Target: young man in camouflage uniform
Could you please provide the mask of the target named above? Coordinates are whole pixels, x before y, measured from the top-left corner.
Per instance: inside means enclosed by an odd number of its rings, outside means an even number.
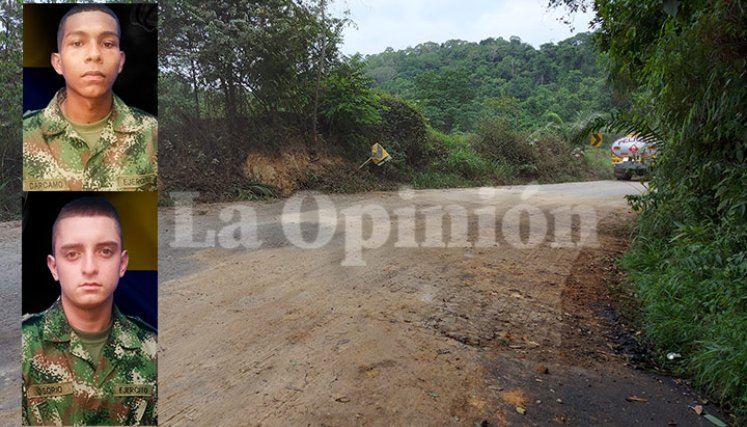
[[[156,173],[157,121],[153,116],[128,106],[112,92],[112,87],[125,62],[125,54],[120,49],[120,26],[116,15],[105,5],[90,4],[74,6],[60,21],[57,37],[58,52],[52,53],[51,62],[56,72],[65,78],[65,88],[59,90],[46,108],[25,115],[23,123],[23,191],[106,190],[115,191],[156,190]]]
[[[113,294],[128,265],[128,252],[122,249],[121,223],[114,207],[102,198],[85,197],[71,201],[61,209],[53,227],[52,252],[47,259],[48,268],[61,287],[61,296],[48,310],[25,317],[22,323],[22,405],[24,425],[157,425],[157,343],[155,330],[137,318],[123,315],[113,302]]]

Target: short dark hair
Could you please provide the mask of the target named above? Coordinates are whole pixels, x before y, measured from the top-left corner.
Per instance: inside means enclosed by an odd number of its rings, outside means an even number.
[[[107,6],[103,4],[91,3],[93,4],[79,4],[70,9],[61,19],[58,26],[57,37],[57,48],[59,53],[64,32],[64,26],[68,17],[75,14],[83,12],[96,11],[102,12],[107,14],[115,20],[117,29],[117,35],[121,40],[121,28],[119,20],[115,13]]]
[[[56,235],[59,222],[63,219],[73,217],[87,217],[102,216],[114,219],[121,242],[123,242],[121,220],[116,210],[112,204],[104,198],[93,196],[80,197],[69,202],[62,207],[53,225],[52,234],[52,252],[54,255]]]

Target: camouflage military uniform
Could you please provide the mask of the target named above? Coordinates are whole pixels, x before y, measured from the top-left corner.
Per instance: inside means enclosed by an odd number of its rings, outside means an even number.
[[[92,150],[61,113],[60,105],[66,96],[65,89],[60,89],[46,108],[25,115],[23,123],[23,191],[62,191],[66,190],[81,191],[89,190],[108,191],[132,191],[136,190],[155,191],[157,170],[156,152],[157,148],[157,121],[154,117],[134,108],[129,107],[114,94],[112,113],[96,146]]]
[[[44,312],[28,316],[22,323],[22,362],[23,392],[22,401],[24,425],[157,425],[157,343],[155,331],[138,319],[125,316],[115,306],[112,313],[113,321],[111,331],[98,364],[94,366],[91,357],[67,322],[60,299]]]

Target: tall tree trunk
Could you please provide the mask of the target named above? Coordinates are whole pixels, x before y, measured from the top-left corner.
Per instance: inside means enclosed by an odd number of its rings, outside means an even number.
[[[231,133],[235,135],[238,134],[239,128],[239,118],[237,94],[237,84],[235,75],[236,71],[233,65],[227,66],[226,79],[226,114],[229,121],[229,129]]]
[[[200,116],[200,112],[199,93],[199,89],[197,81],[196,68],[194,59],[190,59],[191,65],[190,64],[191,71],[192,84],[194,99],[196,116],[199,120]]]
[[[323,68],[325,62],[326,44],[325,10],[325,0],[320,0],[321,18],[321,25],[322,29],[320,46],[321,50],[317,67],[316,80],[312,118],[312,131],[314,146],[317,146],[317,133],[318,109],[320,85]]]
[[[222,79],[222,83],[226,102],[226,115],[229,120],[234,121],[237,117],[237,113],[235,83],[234,79],[233,70],[229,68],[225,75],[225,79]]]
[[[190,55],[190,74],[194,98],[196,116],[199,120],[200,116],[199,91],[197,79],[196,63],[194,57],[194,55]],[[189,52],[195,52],[192,40],[190,37],[189,44]]]

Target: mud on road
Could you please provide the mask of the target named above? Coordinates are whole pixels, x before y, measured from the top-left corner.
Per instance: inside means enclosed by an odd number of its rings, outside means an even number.
[[[301,249],[282,241],[282,202],[247,204],[257,212],[258,235],[265,244],[258,249],[173,249],[167,242],[177,241],[174,209],[163,210],[160,227],[167,280],[160,288],[160,425],[310,425],[323,426],[432,425],[437,426],[564,425],[707,425],[687,407],[699,397],[673,379],[656,377],[633,369],[616,342],[618,328],[610,318],[611,304],[607,281],[615,274],[614,264],[628,243],[628,226],[633,217],[622,196],[642,191],[636,183],[601,182],[478,190],[418,191],[402,197],[393,192],[332,197],[339,225],[330,243],[318,249]],[[550,225],[544,243],[520,249],[501,239],[495,247],[398,247],[396,234],[413,232],[422,243],[426,232],[423,217],[409,231],[391,215],[386,226],[369,220],[363,232],[367,237],[388,229],[392,236],[380,247],[362,251],[366,266],[343,267],[345,239],[340,210],[357,204],[382,206],[388,213],[404,206],[416,206],[418,211],[453,204],[466,208],[470,242],[480,233],[475,210],[494,205],[499,221],[510,208],[525,202],[540,209]],[[552,248],[552,213],[558,207],[583,205],[594,207],[598,244],[569,248]],[[202,205],[194,212],[194,239],[219,226],[219,213],[229,205]],[[308,238],[315,237],[314,225],[335,212],[314,212],[314,205],[304,207]],[[523,215],[517,224],[498,224],[497,233],[517,230],[526,242],[531,217]],[[576,240],[581,219],[573,223]]]

